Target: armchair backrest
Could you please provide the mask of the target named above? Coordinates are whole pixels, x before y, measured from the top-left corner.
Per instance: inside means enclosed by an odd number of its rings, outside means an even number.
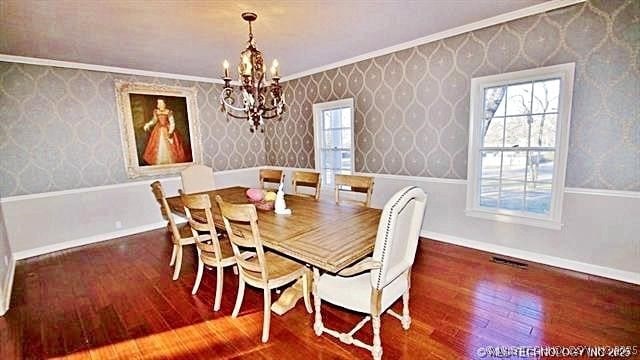
[[[186,194],[190,194],[213,190],[215,186],[214,183],[214,176],[213,169],[204,165],[192,165],[181,171],[182,189]]]
[[[416,186],[410,186],[404,188],[392,196],[383,209],[378,229],[373,256],[373,260],[381,262],[381,268],[371,270],[371,286],[378,290],[383,288],[408,270],[413,265],[427,200],[427,196],[422,189]]]

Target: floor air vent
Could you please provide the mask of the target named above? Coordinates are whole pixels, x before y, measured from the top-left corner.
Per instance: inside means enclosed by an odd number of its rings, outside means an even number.
[[[491,261],[496,263],[499,264],[511,266],[523,269],[527,269],[528,264],[521,262],[504,258],[500,257],[492,256]]]

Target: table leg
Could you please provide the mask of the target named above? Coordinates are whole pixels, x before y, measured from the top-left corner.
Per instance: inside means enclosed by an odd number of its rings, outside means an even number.
[[[292,285],[283,291],[276,302],[273,303],[271,307],[272,312],[276,313],[278,315],[282,315],[292,309],[303,296],[303,288],[302,279],[300,278]],[[311,279],[311,276],[308,276],[308,279]]]
[[[315,334],[318,336],[322,335],[324,329],[322,321],[321,310],[321,300],[317,290],[317,285],[319,280],[320,274],[318,268],[314,267],[313,272],[313,294],[315,311],[314,318],[314,326],[313,326]]]

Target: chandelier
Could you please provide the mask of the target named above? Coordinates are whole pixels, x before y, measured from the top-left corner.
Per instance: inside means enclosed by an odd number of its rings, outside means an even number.
[[[249,38],[247,48],[241,52],[240,63],[238,67],[239,87],[241,98],[241,103],[236,104],[235,92],[231,85],[231,78],[229,74],[229,63],[226,59],[223,64],[224,70],[224,87],[220,96],[221,110],[229,117],[246,120],[249,124],[251,133],[257,130],[264,132],[264,120],[276,118],[280,118],[286,106],[279,82],[278,61],[274,58],[271,69],[271,82],[267,81],[262,53],[256,48],[253,36],[251,23],[257,19],[257,14],[250,12],[245,12],[241,16],[249,24]]]

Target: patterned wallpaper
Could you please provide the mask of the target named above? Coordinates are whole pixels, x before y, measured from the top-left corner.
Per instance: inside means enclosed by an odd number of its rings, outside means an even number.
[[[472,77],[576,61],[576,73],[566,186],[640,191],[640,1],[592,1],[471,32],[286,82],[286,94],[290,112],[284,120],[267,127],[265,141],[268,165],[314,167],[312,108],[314,103],[350,97],[355,98],[355,166],[357,171],[459,179],[466,179],[469,108],[469,84]]]
[[[0,197],[119,183],[129,181],[125,172],[117,113],[114,81],[118,79],[198,88],[197,102],[200,118],[204,163],[218,170],[222,170],[265,165],[264,136],[251,134],[242,121],[228,121],[219,110],[218,97],[222,85],[159,78],[155,78],[71,69],[0,62]]]

